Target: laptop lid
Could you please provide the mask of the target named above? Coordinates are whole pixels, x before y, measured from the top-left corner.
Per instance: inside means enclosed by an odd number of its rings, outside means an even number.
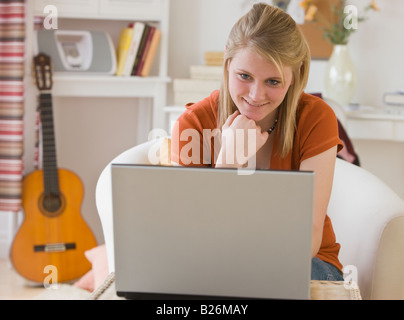
[[[223,169],[112,164],[111,168],[113,211],[116,291],[118,295],[130,298],[203,298],[306,299],[310,299],[311,255],[314,172],[260,170],[251,175],[240,175],[237,170]]]

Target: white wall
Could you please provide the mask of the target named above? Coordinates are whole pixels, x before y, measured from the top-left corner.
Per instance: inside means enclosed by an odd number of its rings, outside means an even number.
[[[243,4],[247,0],[171,0],[170,21],[169,50],[169,62],[168,73],[171,78],[189,78],[189,65],[200,64],[204,64],[204,53],[207,51],[223,51],[227,37],[233,24],[237,21],[245,11]],[[169,90],[168,97],[168,104],[172,105],[172,90]]]
[[[373,12],[370,19],[360,24],[357,33],[354,34],[349,44],[353,60],[357,68],[358,74],[358,88],[356,96],[357,101],[366,105],[374,105],[378,107],[383,107],[382,98],[384,92],[391,91],[404,87],[404,42],[402,41],[404,28],[404,2],[401,0],[375,0],[380,8],[380,12]],[[360,3],[366,3],[366,1],[361,0]]]

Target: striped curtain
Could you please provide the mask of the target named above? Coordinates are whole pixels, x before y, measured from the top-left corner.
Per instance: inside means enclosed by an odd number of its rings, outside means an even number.
[[[7,211],[18,212],[21,208],[21,191],[23,168],[23,126],[24,104],[24,64],[25,18],[25,5],[24,0],[0,0],[0,211]]]

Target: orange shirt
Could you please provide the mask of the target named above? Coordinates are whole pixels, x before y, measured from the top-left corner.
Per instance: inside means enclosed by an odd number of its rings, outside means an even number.
[[[285,170],[299,170],[302,161],[319,154],[337,145],[338,153],[342,149],[343,144],[338,135],[338,125],[336,117],[333,111],[322,99],[303,93],[299,101],[297,112],[297,124],[292,151],[283,159],[277,151],[279,140],[276,128],[274,132],[275,140],[270,165],[270,169]],[[219,91],[214,91],[210,96],[195,104],[188,104],[186,110],[179,118],[174,126],[171,138],[171,160],[181,165],[192,166],[213,166],[220,146],[216,146],[215,150],[214,136],[221,133],[217,128],[217,114]],[[334,265],[342,272],[342,266],[338,259],[340,247],[336,240],[330,218],[326,215],[324,225],[322,242],[317,257]],[[198,142],[196,146],[189,142]]]

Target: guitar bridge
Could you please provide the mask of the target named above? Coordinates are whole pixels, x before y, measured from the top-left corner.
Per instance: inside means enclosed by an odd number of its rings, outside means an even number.
[[[64,252],[64,251],[76,249],[76,244],[74,243],[56,243],[52,244],[36,245],[34,247],[34,252],[45,252],[49,253],[58,252]]]

